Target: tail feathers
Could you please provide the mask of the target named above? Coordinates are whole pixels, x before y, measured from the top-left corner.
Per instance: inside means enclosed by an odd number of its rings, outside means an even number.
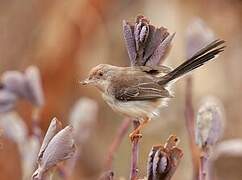
[[[208,61],[214,59],[220,52],[224,51],[225,46],[219,47],[221,45],[226,41],[220,40],[215,40],[205,47],[200,50],[190,58],[175,69],[161,78],[158,82],[159,84],[163,85],[191,71],[201,66]]]

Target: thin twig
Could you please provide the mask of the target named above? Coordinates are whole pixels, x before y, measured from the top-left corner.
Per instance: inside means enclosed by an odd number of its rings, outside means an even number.
[[[209,175],[208,170],[208,164],[209,166],[208,162],[209,164],[208,160],[209,156],[208,148],[204,147],[203,149],[202,147],[202,152],[200,154],[200,159],[199,163],[200,161],[199,168],[199,180],[207,180]]]
[[[130,180],[137,180],[138,178],[138,162],[139,146],[139,142],[140,136],[139,138],[138,136],[134,138],[132,142],[131,159],[131,165],[130,176]],[[140,122],[136,120],[133,120],[133,125],[135,130],[140,124]]]
[[[41,145],[42,139],[43,137],[42,136],[41,127],[40,129],[39,124],[40,118],[41,108],[37,107],[33,107],[32,114],[32,123],[33,133],[38,139]]]
[[[118,129],[115,137],[111,145],[110,146],[108,151],[106,160],[105,165],[105,170],[111,170],[112,168],[113,161],[115,154],[117,151],[122,141],[128,130],[131,123],[131,122],[130,118],[125,118],[122,122]]]
[[[194,127],[195,123],[194,114],[194,110],[192,102],[192,78],[190,75],[187,79],[186,87],[185,102],[185,117],[186,127],[188,134],[189,144],[191,151],[193,167],[194,174],[193,175],[193,179],[196,180],[198,179],[199,169],[199,167],[198,162],[199,164],[198,155],[199,154],[195,141],[195,132]]]
[[[69,179],[74,171],[75,167],[77,162],[80,157],[80,149],[78,148],[72,158],[67,161],[67,165],[65,170],[67,179]]]

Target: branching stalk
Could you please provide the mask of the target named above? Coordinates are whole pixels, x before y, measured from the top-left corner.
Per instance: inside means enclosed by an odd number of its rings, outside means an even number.
[[[137,180],[138,178],[138,160],[139,148],[139,144],[140,136],[139,138],[138,136],[134,138],[132,142],[131,159],[131,163],[130,176],[130,180]],[[133,120],[133,125],[135,130],[140,124],[140,122],[136,120]]]
[[[125,118],[122,122],[120,126],[117,131],[116,135],[112,143],[109,148],[106,161],[105,164],[105,169],[107,170],[111,170],[112,168],[113,161],[115,154],[117,151],[120,145],[128,130],[131,123],[131,120],[129,118]]]
[[[185,117],[186,127],[188,134],[189,144],[191,151],[193,167],[193,173],[194,171],[193,178],[195,180],[199,179],[198,178],[199,170],[199,164],[198,160],[199,154],[195,141],[195,128],[194,130],[195,125],[195,121],[194,110],[192,102],[192,78],[190,75],[187,79],[186,87],[185,102]]]

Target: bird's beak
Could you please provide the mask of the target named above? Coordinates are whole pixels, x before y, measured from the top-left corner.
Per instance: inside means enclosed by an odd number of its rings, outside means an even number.
[[[80,81],[81,86],[82,85],[86,85],[90,83],[88,79]]]

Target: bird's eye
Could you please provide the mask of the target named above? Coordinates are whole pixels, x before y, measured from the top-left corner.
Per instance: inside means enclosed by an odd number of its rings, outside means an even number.
[[[103,72],[99,71],[101,72],[98,72],[99,77],[100,76],[103,76]]]

